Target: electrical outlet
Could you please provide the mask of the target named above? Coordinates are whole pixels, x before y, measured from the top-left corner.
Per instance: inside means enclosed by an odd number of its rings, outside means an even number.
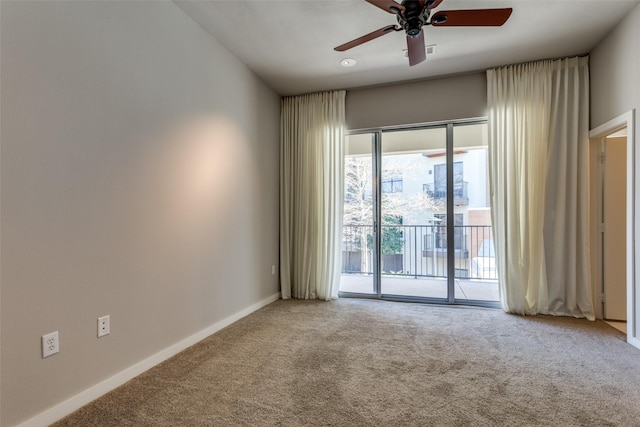
[[[42,357],[45,358],[53,355],[59,352],[59,336],[58,331],[56,331],[42,336]]]
[[[272,265],[271,272],[272,275],[275,275],[276,273],[276,266],[274,265]]]
[[[111,316],[108,315],[98,318],[98,332],[97,334],[98,338],[110,334],[110,317]]]

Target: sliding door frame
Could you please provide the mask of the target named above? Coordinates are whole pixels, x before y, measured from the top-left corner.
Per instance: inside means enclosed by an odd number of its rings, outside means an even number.
[[[448,303],[451,304],[455,303],[455,238],[454,201],[454,184],[453,161],[453,128],[454,124],[451,122],[446,123],[446,187],[447,191],[446,195],[447,229],[447,297]]]
[[[382,173],[381,165],[382,157],[382,136],[384,132],[418,130],[434,128],[446,128],[446,140],[445,144],[446,156],[446,184],[447,242],[455,242],[454,215],[454,180],[453,161],[454,145],[453,130],[455,126],[487,123],[487,117],[480,117],[467,119],[431,122],[416,124],[359,129],[346,131],[346,135],[372,134],[372,180],[374,232],[373,273],[373,293],[338,292],[340,297],[347,297],[377,299],[405,302],[415,302],[452,305],[466,305],[493,308],[500,308],[500,302],[492,301],[461,299],[455,299],[455,244],[447,244],[447,298],[442,298],[398,295],[382,293],[381,273],[381,237],[382,211],[381,207],[382,193],[381,183]]]
[[[381,204],[382,196],[382,167],[381,163],[382,157],[382,135],[381,131],[373,132],[372,147],[372,153],[373,157],[372,161],[373,185],[373,200],[374,236],[374,246],[373,275],[374,295],[378,298],[382,298],[381,268],[382,258],[382,234],[381,230],[382,218],[382,208]]]

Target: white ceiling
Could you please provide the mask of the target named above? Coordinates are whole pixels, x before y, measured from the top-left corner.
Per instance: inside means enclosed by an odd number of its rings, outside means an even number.
[[[479,28],[467,27],[425,27],[425,45],[436,44],[436,53],[417,66],[410,67],[403,51],[406,47],[404,32],[392,33],[344,52],[335,52],[334,47],[382,27],[397,23],[394,16],[362,0],[223,0],[193,1],[175,0],[180,7],[282,96],[326,90],[354,88],[478,71],[497,66],[536,60],[586,54],[640,1],[633,0],[445,0],[434,10],[474,9],[512,7],[514,12],[504,26]],[[340,60],[347,57],[356,59],[357,65],[347,68],[340,66]]]

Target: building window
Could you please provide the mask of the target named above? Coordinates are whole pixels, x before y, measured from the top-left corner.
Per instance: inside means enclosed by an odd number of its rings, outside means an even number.
[[[434,166],[434,184],[424,184],[423,189],[426,194],[437,200],[439,199],[446,200],[447,196],[447,183],[446,164],[438,164]],[[469,204],[468,191],[468,183],[463,180],[463,162],[453,162],[453,178],[454,176],[453,189],[454,205],[459,206],[465,206]]]
[[[437,249],[447,249],[447,225],[446,214],[434,214],[434,217],[440,219],[435,238],[435,245]],[[461,250],[465,249],[465,245],[463,225],[463,214],[456,213],[454,216],[454,250]]]
[[[403,191],[403,180],[402,176],[392,176],[390,177],[383,177],[381,181],[381,188],[383,193],[395,193]]]

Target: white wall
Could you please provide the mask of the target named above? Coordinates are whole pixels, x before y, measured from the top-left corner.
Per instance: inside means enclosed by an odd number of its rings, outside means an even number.
[[[278,294],[277,276],[271,276],[271,264],[278,265],[278,175],[279,97],[171,2],[1,2],[1,17],[1,221],[1,426],[13,426],[202,330]],[[60,353],[42,360],[39,336],[57,330],[60,334]],[[96,339],[96,318],[111,314],[111,335]]]
[[[480,117],[486,116],[487,98],[486,73],[482,72],[472,74],[393,85],[348,91],[346,99],[346,120],[348,129],[352,130],[460,119]]]
[[[635,196],[636,202],[635,219],[636,229],[640,223],[640,190],[640,177],[637,169],[640,165],[640,138],[638,134],[640,126],[640,4],[590,53],[591,100],[591,128],[593,129],[635,108],[635,162],[636,166],[635,185]],[[640,313],[640,286],[635,278],[636,295],[635,308],[636,313]],[[636,230],[636,270],[640,251]],[[636,331],[640,331],[640,316],[636,315]]]

